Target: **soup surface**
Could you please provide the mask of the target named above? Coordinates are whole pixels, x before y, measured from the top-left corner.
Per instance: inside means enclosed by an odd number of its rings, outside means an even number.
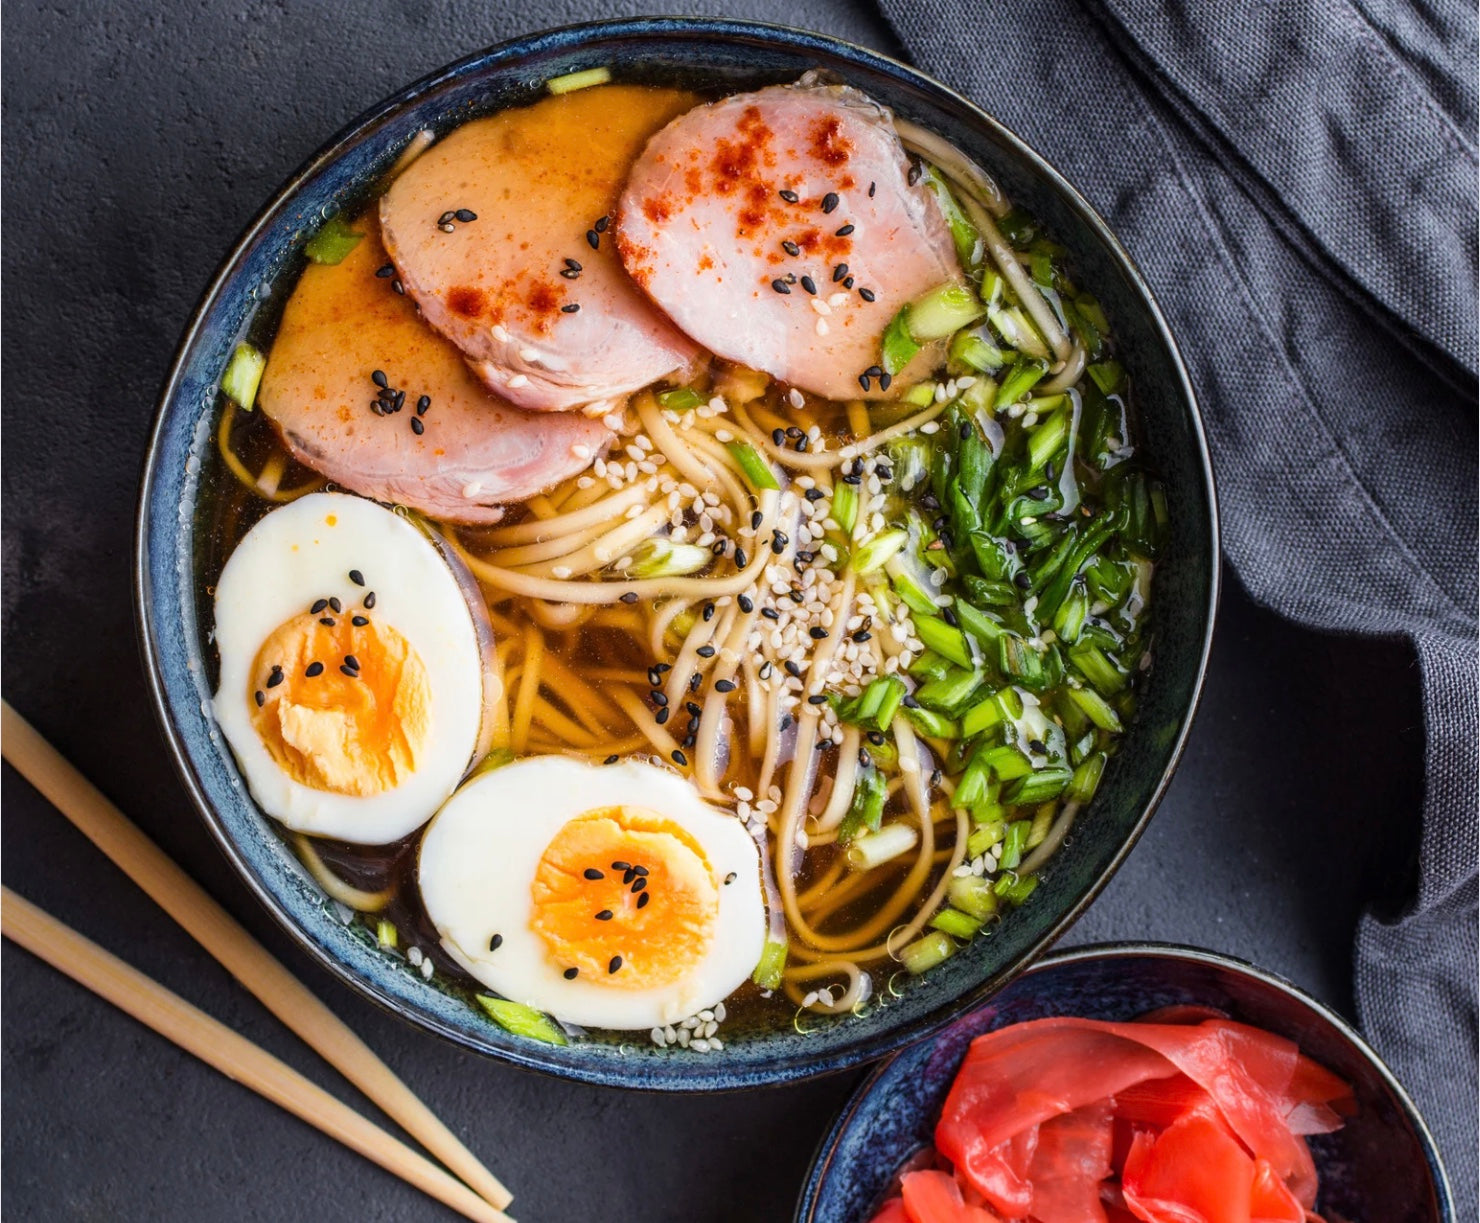
[[[676,90],[601,82],[463,124],[421,151],[352,216],[324,224],[279,318],[261,318],[224,373],[210,572],[221,674],[216,711],[252,791],[349,922],[522,1037],[563,1042],[641,1031],[656,1044],[721,1054],[731,1033],[858,1011],[1013,919],[1090,803],[1134,709],[1166,497],[1136,463],[1129,386],[1093,288],[1073,281],[1070,256],[943,138],[899,121],[847,86],[810,80],[707,101]]]

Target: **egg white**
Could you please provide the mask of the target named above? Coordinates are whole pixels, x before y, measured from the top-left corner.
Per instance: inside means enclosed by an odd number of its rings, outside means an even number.
[[[481,625],[457,575],[429,537],[402,517],[372,501],[339,493],[317,493],[276,508],[251,528],[227,560],[215,592],[215,638],[220,658],[220,682],[213,701],[215,715],[252,794],[262,811],[296,831],[364,844],[384,844],[408,835],[430,818],[463,777],[481,746],[484,715],[486,612]],[[266,748],[252,721],[253,665],[262,644],[283,622],[305,612],[315,599],[336,596],[350,615],[372,589],[377,599],[369,617],[396,628],[421,658],[430,686],[430,723],[425,748],[411,776],[390,790],[367,796],[344,795],[304,786],[284,772]],[[367,585],[357,587],[348,577],[350,569],[361,571]]]
[[[632,761],[599,767],[558,755],[522,759],[470,780],[442,808],[422,837],[418,870],[422,901],[448,953],[477,979],[501,995],[577,1025],[632,1031],[673,1023],[723,1000],[749,978],[761,954],[767,932],[758,847],[738,818],[708,806],[690,782],[655,765]],[[633,990],[582,977],[567,981],[532,925],[531,885],[546,847],[566,822],[596,808],[620,805],[649,808],[684,828],[703,847],[719,897],[713,940],[702,961],[670,986]],[[489,949],[494,934],[503,936],[497,951]]]

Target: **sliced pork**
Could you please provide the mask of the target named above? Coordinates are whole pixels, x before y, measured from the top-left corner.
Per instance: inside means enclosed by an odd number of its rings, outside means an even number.
[[[554,410],[604,404],[691,364],[697,349],[652,306],[619,265],[608,223],[626,175],[650,136],[698,100],[689,93],[637,86],[609,85],[582,90],[463,124],[423,154],[392,184],[380,203],[384,239],[404,285],[431,324],[459,346],[488,388],[527,409]]]
[[[654,137],[632,170],[617,212],[618,247],[627,270],[680,329],[710,351],[818,395],[840,399],[860,396],[860,375],[879,362],[881,334],[901,305],[944,283],[963,278],[945,219],[925,186],[909,183],[909,162],[886,111],[848,87],[777,86],[729,97],[683,114]]]
[[[373,213],[354,226],[367,236],[336,266],[309,265],[289,299],[261,381],[258,401],[296,459],[337,483],[369,497],[407,505],[437,518],[470,523],[498,521],[500,504],[525,499],[584,469],[613,439],[601,422],[584,416],[526,413],[490,395],[468,368],[457,348],[426,325],[410,301],[397,293]]]

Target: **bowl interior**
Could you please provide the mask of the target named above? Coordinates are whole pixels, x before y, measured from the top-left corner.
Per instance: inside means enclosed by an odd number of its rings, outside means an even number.
[[[1078,949],[1050,957],[1014,980],[986,1004],[955,1021],[933,1039],[916,1044],[881,1066],[859,1089],[820,1148],[797,1214],[797,1223],[866,1223],[898,1167],[927,1141],[969,1041],[983,1033],[1022,1021],[1064,1015],[1120,1022],[1161,1006],[1189,1003],[1216,1007],[1243,1021],[1294,1040],[1304,1052],[1351,1082],[1359,1110],[1339,1132],[1310,1139],[1321,1178],[1320,1209],[1328,1219],[1360,1223],[1445,1223],[1453,1218],[1447,1185],[1431,1136],[1405,1094],[1367,1045],[1334,1014],[1287,983],[1237,961],[1189,949],[1152,946]]]
[[[1001,983],[1053,939],[1102,885],[1149,817],[1177,759],[1201,682],[1216,599],[1217,541],[1211,477],[1199,417],[1182,365],[1158,311],[1118,243],[1076,192],[1005,129],[945,89],[894,62],[819,36],[747,24],[653,19],[560,30],[498,48],[448,68],[390,99],[339,136],[289,182],[228,258],[185,338],[165,390],[147,462],[139,525],[138,589],[141,630],[151,681],[181,773],[226,853],[271,911],[304,946],[359,989],[406,1017],[470,1047],[589,1081],[674,1089],[735,1087],[820,1074],[885,1054]],[[346,926],[254,806],[208,710],[216,663],[209,642],[211,457],[217,380],[237,339],[269,320],[302,266],[301,244],[325,217],[369,197],[417,131],[448,129],[474,115],[535,100],[548,77],[597,65],[611,65],[618,79],[682,84],[711,94],[791,79],[820,67],[861,88],[899,113],[948,136],[997,176],[1010,196],[1037,215],[1070,250],[1078,281],[1093,288],[1111,319],[1136,388],[1143,452],[1168,487],[1173,536],[1155,578],[1153,657],[1136,716],[1092,806],[1044,876],[1032,901],[990,939],[982,939],[903,994],[845,1023],[824,1025],[802,1040],[790,1029],[739,1039],[716,1058],[662,1052],[644,1041],[556,1048],[511,1038],[457,998],[380,952],[359,926]]]

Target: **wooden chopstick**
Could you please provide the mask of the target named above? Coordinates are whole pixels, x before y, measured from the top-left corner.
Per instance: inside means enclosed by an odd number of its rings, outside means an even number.
[[[241,1083],[477,1223],[510,1223],[508,1216],[472,1192],[466,1186],[269,1053],[5,887],[0,889],[0,932],[231,1079]]]
[[[0,700],[0,754],[263,1004],[486,1201],[501,1211],[513,1196],[344,1022],[310,991],[42,737],[7,701]]]

